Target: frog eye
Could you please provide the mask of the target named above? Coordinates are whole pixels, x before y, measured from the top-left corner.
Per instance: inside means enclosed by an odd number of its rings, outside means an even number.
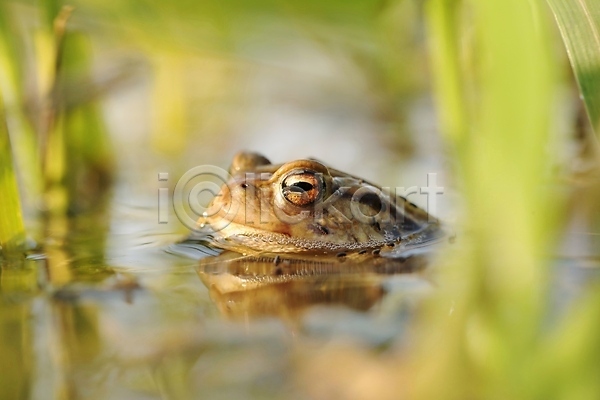
[[[282,193],[286,200],[297,206],[305,206],[314,202],[320,197],[323,187],[323,182],[321,174],[311,171],[300,171],[289,175],[282,181]]]

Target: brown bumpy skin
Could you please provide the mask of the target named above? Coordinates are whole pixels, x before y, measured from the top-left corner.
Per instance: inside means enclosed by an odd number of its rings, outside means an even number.
[[[274,166],[264,156],[254,153],[240,153],[235,156],[230,169],[232,177],[213,200],[206,215],[199,222],[204,225],[209,225],[214,231],[215,245],[236,251],[288,253],[343,254],[350,252],[362,252],[426,241],[440,231],[437,220],[402,197],[388,193],[362,179],[340,172],[314,160],[300,160]]]

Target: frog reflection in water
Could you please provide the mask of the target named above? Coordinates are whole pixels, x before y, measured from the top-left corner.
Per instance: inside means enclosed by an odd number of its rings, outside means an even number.
[[[234,159],[229,171],[232,176],[213,200],[205,216],[200,219],[200,226],[208,225],[215,230],[215,246],[240,252],[266,252],[282,254],[327,255],[347,256],[353,254],[378,253],[396,247],[395,254],[404,249],[424,244],[440,236],[439,223],[435,218],[402,197],[393,195],[364,180],[331,168],[315,160],[301,160],[275,165],[261,155],[254,153],[238,153]]]
[[[223,186],[199,222],[200,226],[208,226],[214,231],[212,245],[228,250],[218,257],[201,259],[198,271],[201,278],[211,292],[211,296],[223,313],[231,317],[272,314],[289,316],[318,303],[341,304],[359,310],[367,310],[384,295],[381,284],[389,274],[419,271],[427,264],[422,254],[408,256],[409,251],[432,243],[442,236],[439,221],[402,197],[392,195],[364,180],[331,168],[315,160],[300,160],[274,166],[262,155],[244,152],[236,155],[230,168],[231,179]]]

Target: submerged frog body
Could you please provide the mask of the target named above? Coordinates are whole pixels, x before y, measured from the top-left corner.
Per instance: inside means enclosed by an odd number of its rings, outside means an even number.
[[[402,197],[393,195],[364,180],[329,167],[315,160],[307,159],[281,164],[272,164],[264,156],[254,153],[240,153],[235,156],[230,169],[231,178],[212,201],[206,213],[199,221],[200,226],[209,225],[214,231],[214,243],[217,247],[243,252],[293,253],[344,256],[354,253],[360,254],[386,252],[391,248],[404,249],[428,243],[440,236],[439,221]]]

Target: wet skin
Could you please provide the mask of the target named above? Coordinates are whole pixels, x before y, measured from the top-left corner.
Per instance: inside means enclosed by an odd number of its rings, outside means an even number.
[[[240,252],[264,252],[282,254],[316,254],[343,257],[355,255],[376,254],[383,250],[413,247],[428,243],[442,234],[438,220],[402,197],[393,195],[364,180],[329,167],[317,161],[306,159],[275,165],[263,156],[255,153],[239,153],[234,157],[230,170],[231,177],[211,203],[207,212],[199,221],[200,226],[210,226],[214,231],[214,244],[219,247]]]

